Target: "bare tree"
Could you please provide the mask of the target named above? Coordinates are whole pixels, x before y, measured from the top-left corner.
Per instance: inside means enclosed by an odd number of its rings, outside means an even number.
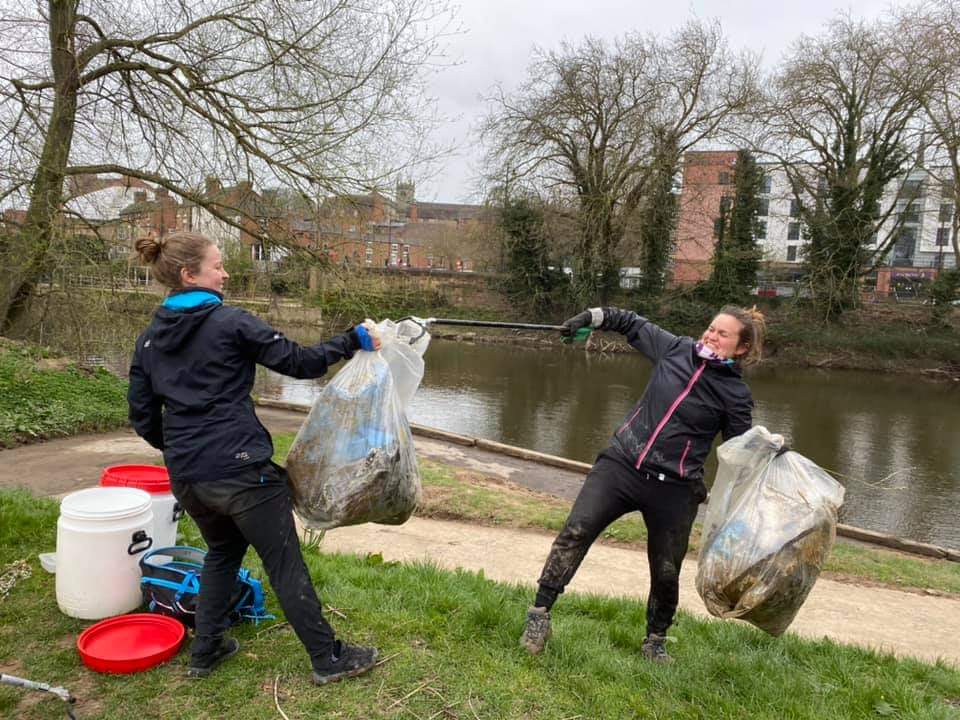
[[[0,12],[0,152],[5,168],[0,179],[0,203],[6,198],[29,198],[22,232],[6,238],[3,281],[0,291],[0,323],[5,329],[21,313],[46,261],[62,203],[65,176],[116,172],[155,184],[208,209],[227,223],[236,224],[235,214],[220,213],[199,190],[205,174],[284,185],[311,196],[320,188],[333,193],[379,185],[399,169],[424,160],[424,122],[429,120],[423,92],[423,69],[434,57],[450,17],[440,0],[190,0],[144,0],[135,4],[118,0],[10,0]]]
[[[895,211],[904,194],[885,192],[893,181],[902,184],[915,164],[921,103],[929,81],[925,66],[897,57],[890,26],[840,16],[829,24],[821,36],[800,38],[766,87],[770,88],[762,118],[765,126],[759,150],[774,155],[785,172],[811,240],[806,252],[814,291],[827,317],[859,304],[859,278],[887,255],[898,237],[900,226]]]
[[[498,176],[506,165],[542,192],[560,186],[578,198],[579,243],[574,261],[574,278],[578,300],[589,301],[599,289],[602,300],[617,283],[619,261],[617,255],[628,221],[648,191],[651,178],[663,170],[664,162],[675,167],[684,151],[699,142],[717,135],[722,124],[747,107],[754,90],[756,60],[747,54],[735,55],[728,49],[718,24],[692,21],[664,40],[630,33],[612,44],[589,37],[577,45],[565,43],[556,51],[539,51],[526,79],[515,93],[498,90],[481,132],[490,152],[488,163]]]

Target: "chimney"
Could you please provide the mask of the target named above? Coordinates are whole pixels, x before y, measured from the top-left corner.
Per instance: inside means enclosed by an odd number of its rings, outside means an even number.
[[[409,207],[408,213],[408,217],[411,222],[418,222],[418,206],[416,202],[413,202]]]
[[[247,193],[252,192],[253,186],[252,182],[245,180],[237,183],[237,187],[239,191],[243,193]]]
[[[211,197],[217,194],[222,190],[222,186],[219,180],[216,176],[207,176],[205,179],[205,194],[207,197]]]

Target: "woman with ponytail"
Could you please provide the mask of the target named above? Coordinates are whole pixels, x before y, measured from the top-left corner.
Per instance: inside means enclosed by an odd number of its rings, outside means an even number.
[[[648,530],[647,551],[651,579],[646,614],[646,634],[640,650],[645,657],[657,662],[673,661],[665,648],[666,632],[672,623],[678,602],[680,570],[698,506],[707,497],[702,468],[717,433],[727,440],[751,428],[753,403],[749,389],[741,377],[741,367],[760,360],[765,327],[761,312],[726,305],[698,339],[674,335],[633,312],[610,307],[590,309],[564,322],[563,335],[572,335],[584,327],[619,332],[655,365],[643,396],[614,433],[609,447],[600,453],[586,479],[563,528],[553,544],[540,577],[536,599],[528,611],[521,645],[534,655],[542,652],[551,634],[550,612],[554,603],[571,580],[592,543],[608,525],[629,511],[640,511]]]
[[[188,676],[201,679],[240,649],[238,640],[225,638],[238,570],[249,545],[258,552],[287,620],[311,656],[314,683],[322,684],[368,671],[376,662],[376,649],[342,644],[325,618],[302,557],[292,513],[292,501],[283,469],[270,461],[274,451],[271,437],[256,415],[251,395],[257,364],[296,378],[320,378],[334,362],[352,357],[357,350],[378,350],[379,342],[363,324],[317,345],[300,346],[250,313],[224,303],[223,286],[228,277],[218,246],[203,234],[183,232],[160,239],[139,239],[136,247],[142,261],[153,269],[154,277],[170,290],[146,331],[137,339],[129,376],[129,417],[136,432],[163,453],[173,492],[181,507],[194,519],[208,547],[203,569]]]

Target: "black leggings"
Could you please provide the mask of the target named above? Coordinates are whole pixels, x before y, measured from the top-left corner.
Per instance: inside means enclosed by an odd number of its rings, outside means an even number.
[[[284,471],[271,463],[251,467],[234,476],[206,482],[190,483],[172,482],[173,492],[181,506],[195,521],[208,547],[203,569],[196,619],[196,636],[191,650],[195,658],[203,658],[215,650],[229,624],[230,603],[238,571],[248,547],[252,545],[262,560],[271,585],[290,624],[315,664],[327,662],[334,645],[334,631],[323,616],[320,604],[303,559],[292,512],[292,502]]]
[[[655,476],[639,472],[604,453],[598,458],[588,475],[563,528],[554,542],[539,580],[541,591],[537,598],[553,597],[562,592],[573,577],[593,542],[607,526],[626,513],[635,510],[641,512],[647,528],[647,551],[651,580],[647,609],[647,633],[665,634],[673,621],[679,598],[679,573],[688,545],[690,531],[700,503],[706,495],[702,483],[692,485],[659,481]]]

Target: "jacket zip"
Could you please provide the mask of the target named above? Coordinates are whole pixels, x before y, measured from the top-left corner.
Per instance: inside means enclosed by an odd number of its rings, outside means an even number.
[[[635,467],[638,471],[642,463],[653,444],[662,430],[674,413],[679,405],[686,397],[706,367],[706,362],[705,360],[694,373],[685,388],[676,398],[649,438],[638,458]]]
[[[687,440],[686,446],[684,451],[681,457],[679,465],[679,472],[681,481],[684,477],[684,463],[690,449],[693,440]]]

